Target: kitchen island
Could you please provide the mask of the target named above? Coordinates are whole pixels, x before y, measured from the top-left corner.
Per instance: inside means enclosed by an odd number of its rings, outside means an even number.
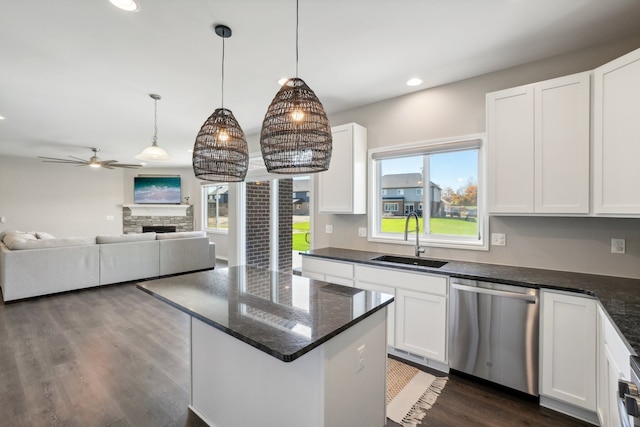
[[[386,420],[386,307],[394,298],[384,293],[361,290],[257,268],[241,266],[170,277],[139,283],[138,288],[191,315],[191,409],[211,426],[224,427],[259,425],[296,426],[384,426]]]

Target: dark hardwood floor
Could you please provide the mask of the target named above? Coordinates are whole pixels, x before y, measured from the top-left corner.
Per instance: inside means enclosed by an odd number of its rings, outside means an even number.
[[[134,284],[121,284],[0,305],[0,426],[204,426],[203,422],[189,411],[189,319],[187,315],[136,289]],[[465,378],[452,376],[441,396],[420,426],[578,426],[583,424],[527,401]]]

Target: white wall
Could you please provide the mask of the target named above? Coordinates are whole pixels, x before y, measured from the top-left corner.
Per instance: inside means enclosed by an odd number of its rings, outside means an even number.
[[[62,164],[46,163],[36,159],[6,156],[0,156],[0,216],[5,217],[7,222],[0,224],[0,230],[45,231],[59,237],[80,236],[92,236],[98,234],[117,234],[122,232],[123,171],[119,170],[94,169],[87,167],[74,167]],[[113,216],[114,220],[106,220],[107,216]]]
[[[451,84],[372,104],[330,116],[332,127],[354,121],[368,128],[368,147],[374,148],[462,135],[485,132],[485,93],[592,69],[628,52],[640,47],[640,33],[633,37],[608,43],[566,55],[547,59]],[[428,248],[428,256],[473,261],[640,278],[640,219],[491,217],[490,231],[507,233],[507,247],[493,247],[488,251],[477,251]],[[319,248],[329,246],[409,255],[413,251],[411,246],[372,243],[357,235],[357,227],[367,227],[367,215],[321,215],[315,210],[314,247]],[[627,255],[614,255],[610,253],[610,238],[626,238]],[[326,224],[333,224],[333,234],[324,233]]]

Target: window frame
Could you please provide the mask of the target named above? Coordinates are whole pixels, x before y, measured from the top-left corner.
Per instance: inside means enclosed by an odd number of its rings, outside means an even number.
[[[219,228],[212,228],[208,227],[208,195],[209,197],[208,188],[213,187],[227,186],[227,194],[229,193],[230,187],[230,183],[222,182],[211,183],[203,184],[201,186],[201,194],[202,206],[201,213],[202,219],[202,229],[208,233],[214,234],[229,235],[229,229]]]
[[[389,158],[441,153],[478,148],[478,184],[477,217],[479,238],[463,236],[449,236],[425,234],[426,227],[421,227],[420,246],[475,250],[489,250],[489,224],[486,208],[486,134],[473,134],[463,136],[431,140],[372,149],[368,149],[368,177],[369,199],[368,232],[368,241],[373,242],[406,245],[415,245],[415,240],[411,239],[405,241],[402,233],[381,233],[378,226],[383,218],[380,172],[380,164],[377,160]],[[423,189],[423,197],[431,194]]]

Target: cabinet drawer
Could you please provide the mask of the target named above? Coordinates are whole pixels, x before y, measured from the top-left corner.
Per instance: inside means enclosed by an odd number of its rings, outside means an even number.
[[[334,261],[330,261],[302,256],[302,267],[303,273],[306,277],[309,272],[322,274],[327,276],[338,277],[349,279],[353,279],[354,275],[354,268],[353,264]],[[354,286],[352,282],[350,286]]]
[[[447,296],[447,278],[443,276],[439,276],[417,273],[410,273],[393,269],[370,267],[356,265],[356,274],[357,282],[361,281],[404,289],[433,294]]]

